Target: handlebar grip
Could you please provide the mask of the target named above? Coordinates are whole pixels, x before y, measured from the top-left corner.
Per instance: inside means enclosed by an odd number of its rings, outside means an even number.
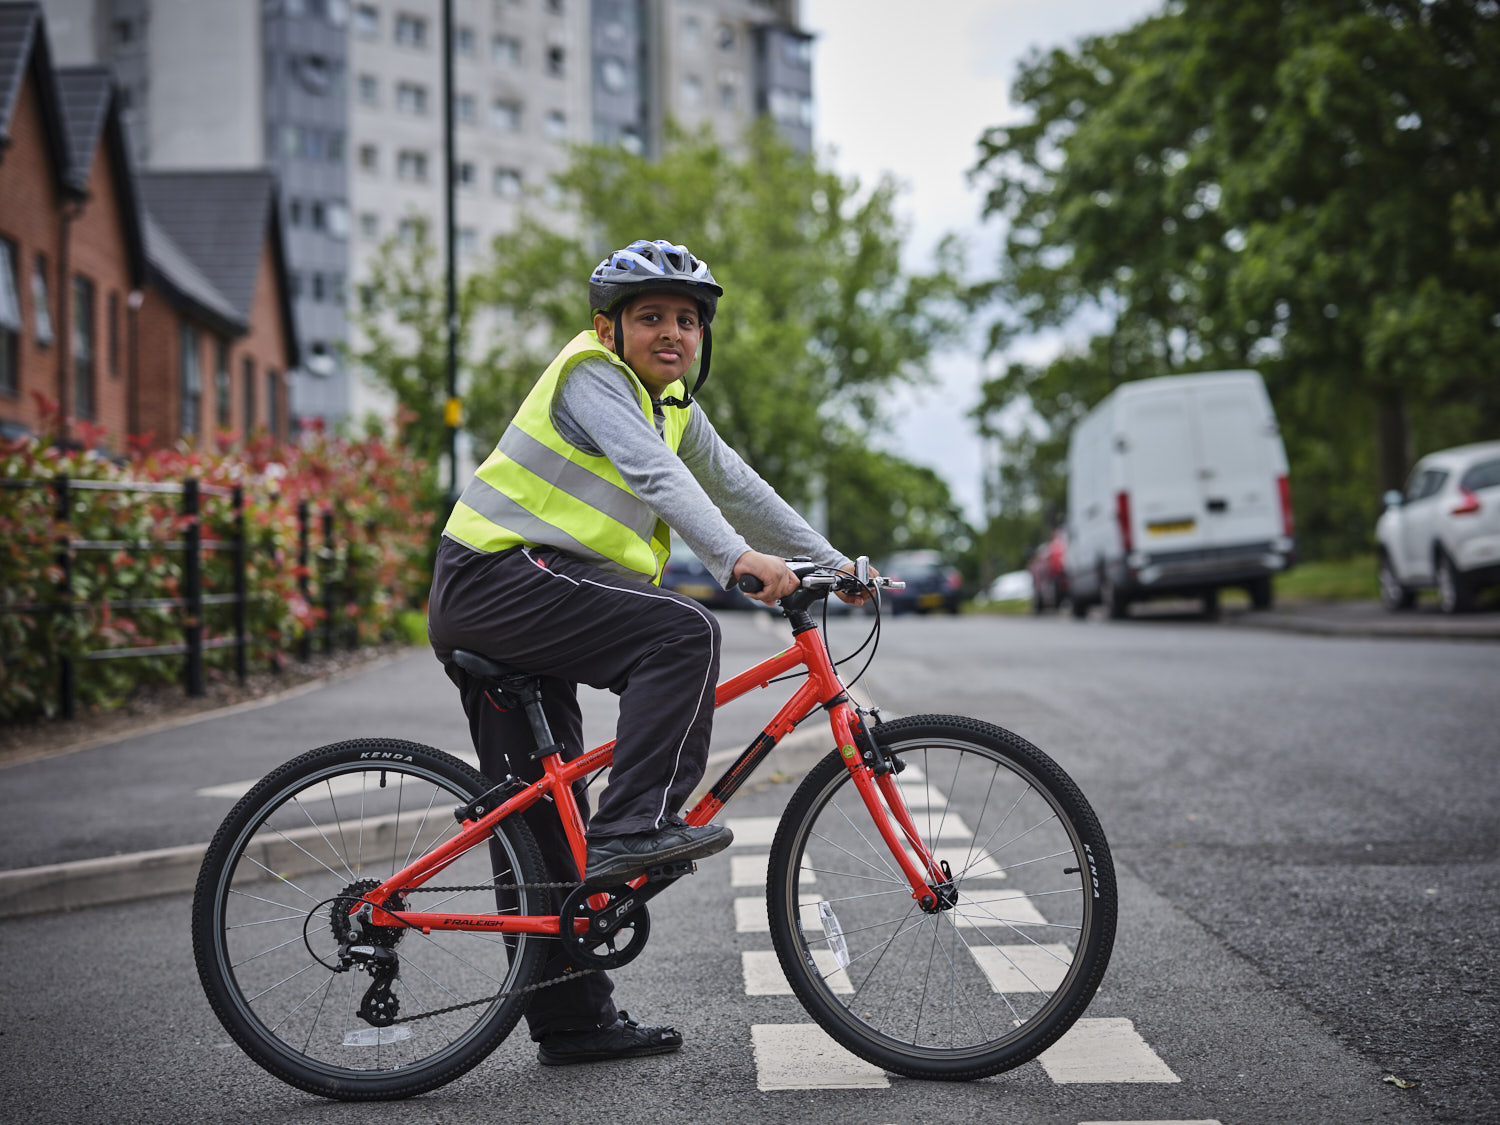
[[[751,574],[744,574],[739,577],[735,583],[736,588],[747,593],[758,593],[764,589],[764,584],[758,578]]]

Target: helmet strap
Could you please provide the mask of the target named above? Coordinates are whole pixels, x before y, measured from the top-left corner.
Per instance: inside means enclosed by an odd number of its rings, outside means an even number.
[[[692,405],[698,392],[707,380],[710,367],[712,347],[711,326],[704,322],[703,328],[699,374],[691,391],[687,392],[684,399],[668,398],[659,400],[662,405],[686,408]]]

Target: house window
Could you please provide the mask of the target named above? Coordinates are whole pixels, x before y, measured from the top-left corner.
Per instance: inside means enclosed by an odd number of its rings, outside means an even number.
[[[494,35],[491,41],[491,57],[493,63],[514,68],[519,67],[521,62],[521,44],[519,39],[506,35]]]
[[[478,254],[479,244],[478,233],[475,227],[461,227],[457,232],[457,247],[459,255],[468,257]]]
[[[462,189],[473,189],[477,180],[474,162],[466,161],[458,162],[456,173],[456,185]]]
[[[379,82],[377,76],[369,74],[360,74],[357,79],[358,97],[361,102],[368,105],[378,105],[379,99]]]
[[[300,226],[302,221],[302,203],[300,199],[294,197],[288,200],[288,221],[290,226],[295,228]]]
[[[737,87],[733,82],[725,81],[719,85],[719,101],[722,108],[731,110],[736,108],[738,101]]]
[[[349,214],[347,205],[343,202],[335,200],[326,203],[326,229],[328,234],[335,239],[342,240],[347,239],[349,231]]]
[[[16,266],[17,254],[14,244],[4,239],[0,239],[0,394],[13,397],[19,394],[19,341],[22,324]]]
[[[359,215],[359,229],[362,237],[374,239],[379,237],[379,214],[371,212],[364,212]]]
[[[357,35],[363,38],[376,38],[379,34],[379,16],[378,9],[372,4],[358,4],[354,11],[354,27]]]
[[[566,118],[563,112],[559,110],[550,110],[546,115],[544,123],[544,130],[547,137],[556,140],[565,139],[567,132],[567,125]]]
[[[397,14],[395,29],[395,41],[399,45],[423,49],[426,45],[427,31],[427,22],[425,18],[405,13]]]
[[[107,300],[107,367],[109,375],[113,378],[118,378],[120,374],[120,299],[118,291],[110,291]]]
[[[416,83],[402,82],[397,84],[396,101],[396,107],[399,112],[414,115],[423,115],[427,114],[428,98],[427,86]]]
[[[215,376],[215,401],[217,427],[222,430],[230,430],[232,423],[231,394],[231,383],[228,342],[220,339],[217,343],[217,364]]]
[[[496,196],[507,198],[516,198],[520,196],[522,191],[522,180],[521,173],[513,169],[498,167],[493,171],[493,191]]]
[[[690,75],[683,79],[681,90],[682,102],[689,107],[696,107],[700,105],[702,100],[702,83],[698,77]]]
[[[425,183],[427,179],[427,157],[425,153],[414,150],[403,150],[398,154],[397,177],[403,181],[417,183]]]
[[[359,166],[363,171],[374,173],[378,171],[378,148],[372,144],[362,144],[358,151],[358,160]]]
[[[471,125],[477,123],[477,103],[473,94],[461,93],[455,96],[454,117],[461,123]]]
[[[719,24],[716,36],[719,48],[724,51],[729,51],[734,48],[736,41],[736,32],[734,26],[727,23]]]
[[[294,300],[300,299],[302,292],[302,275],[294,271],[289,271],[287,276],[288,280],[288,289],[290,297]]]
[[[521,123],[521,107],[519,103],[502,100],[497,100],[492,103],[491,112],[491,126],[503,132],[519,132]]]
[[[183,324],[180,330],[180,381],[181,417],[180,434],[190,436],[198,433],[201,423],[201,403],[202,391],[198,334],[191,325]]]
[[[559,46],[550,46],[547,51],[547,73],[552,76],[561,77],[565,76],[565,50]]]
[[[324,299],[325,295],[325,288],[324,275],[320,272],[315,272],[310,273],[310,293],[312,301],[321,303]]]
[[[266,392],[265,396],[266,404],[267,428],[273,436],[279,435],[280,425],[280,397],[278,393],[278,378],[275,369],[266,369]]]
[[[549,12],[560,15],[564,13],[564,0],[546,0],[546,7]]]
[[[405,246],[415,246],[421,238],[421,223],[417,220],[410,218],[402,218],[398,224],[398,238],[400,243]]]
[[[253,358],[247,356],[242,359],[242,385],[241,390],[243,398],[242,408],[243,412],[242,423],[242,432],[248,435],[253,429],[256,423],[256,404],[255,367]]]
[[[472,58],[476,52],[476,38],[474,30],[471,26],[459,25],[454,28],[454,46],[455,54]]]
[[[321,231],[326,230],[326,211],[324,203],[320,200],[312,200],[309,207],[309,220],[312,230]]]
[[[35,260],[32,278],[33,315],[35,336],[38,345],[44,347],[48,346],[53,342],[54,332],[51,314],[50,286],[48,279],[48,266],[46,256],[38,255]]]
[[[73,299],[72,316],[74,413],[81,418],[93,418],[95,409],[95,347],[94,288],[92,281],[75,275],[73,286]]]

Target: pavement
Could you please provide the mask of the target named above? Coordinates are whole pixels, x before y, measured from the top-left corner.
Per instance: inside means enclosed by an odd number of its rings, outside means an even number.
[[[201,714],[102,744],[86,744],[0,768],[0,847],[9,867],[0,871],[0,919],[192,891],[208,840],[240,795],[259,777],[302,750],[352,737],[377,734],[434,745],[473,761],[466,725],[451,686],[426,650],[416,650],[309,690],[306,686],[251,704]],[[1449,618],[1430,606],[1392,615],[1374,603],[1300,604],[1265,612],[1225,609],[1222,626],[1350,637],[1500,642],[1500,611]],[[772,710],[763,700],[747,711],[724,710],[717,722],[708,775],[713,778],[740,752]],[[782,630],[766,616],[737,614],[748,627],[726,629],[725,668],[743,668],[773,651]],[[592,746],[612,736],[614,701],[603,693],[584,691],[585,738]],[[767,769],[804,770],[827,749],[814,731],[810,740],[793,733]],[[1131,620],[1110,627],[1143,627],[1196,615],[1194,609],[1167,604],[1137,607]]]

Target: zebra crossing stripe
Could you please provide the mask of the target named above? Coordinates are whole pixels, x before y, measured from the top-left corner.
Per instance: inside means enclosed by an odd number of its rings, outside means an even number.
[[[752,856],[731,856],[731,887],[764,887],[766,883],[768,858],[765,854]],[[810,855],[804,853],[801,864],[802,871],[800,881],[804,884],[817,882]]]
[[[1024,944],[992,946],[969,944],[969,951],[996,993],[1049,992],[1058,989],[1067,973],[1070,963],[1069,947],[1058,944],[1033,946]]]
[[[1102,1121],[1092,1121],[1080,1122],[1079,1125],[1223,1125],[1218,1119],[1194,1119],[1190,1120],[1166,1119],[1159,1120]]]
[[[887,1088],[891,1084],[883,1070],[857,1057],[838,1044],[815,1024],[752,1024],[752,1042],[757,1071],[757,1085],[761,1091],[829,1089]]]
[[[779,959],[774,951],[742,951],[742,966],[746,996],[777,995],[792,995],[793,991],[783,972]],[[813,950],[814,962],[833,993],[852,994],[854,990],[847,974],[839,970],[832,952],[828,950]]]
[[[1107,1083],[1176,1083],[1181,1081],[1136,1031],[1131,1020],[1126,1018],[1085,1018],[1078,1021],[1058,1042],[1038,1058],[1051,1079],[1058,1084]]]
[[[769,933],[769,922],[765,897],[739,897],[734,900],[734,910],[737,933]],[[816,904],[821,900],[816,893],[801,893],[799,897],[801,921],[804,931],[819,932],[823,929],[821,919]]]
[[[725,823],[733,833],[734,838],[731,846],[751,846],[768,847],[773,843],[775,831],[780,819],[780,816],[756,816],[750,817],[726,818]]]

